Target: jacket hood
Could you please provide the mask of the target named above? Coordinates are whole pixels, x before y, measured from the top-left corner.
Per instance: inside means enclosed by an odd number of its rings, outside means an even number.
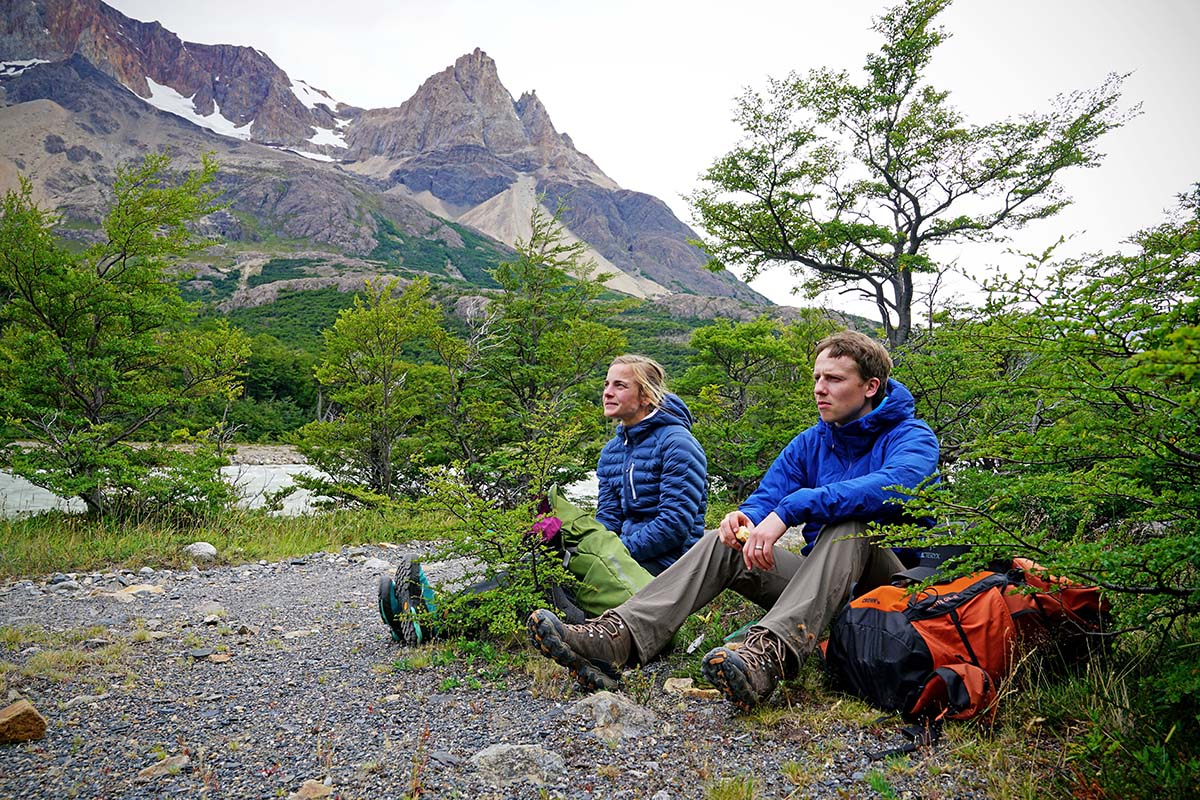
[[[818,427],[822,436],[831,436],[836,439],[850,443],[860,440],[866,447],[880,433],[890,429],[904,420],[915,418],[915,402],[912,394],[904,385],[893,379],[889,379],[884,401],[867,415],[858,419],[837,427],[832,426],[822,420],[818,420]]]
[[[616,434],[626,439],[640,437],[652,430],[662,427],[673,425],[683,426],[690,431],[694,422],[694,418],[684,401],[673,393],[666,393],[663,402],[654,413],[631,426],[627,426],[622,423],[618,423]]]

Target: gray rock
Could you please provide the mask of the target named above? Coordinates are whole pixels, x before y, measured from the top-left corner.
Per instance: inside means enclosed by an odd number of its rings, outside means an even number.
[[[81,705],[90,705],[98,703],[108,698],[110,696],[109,692],[97,695],[83,695],[77,696],[67,701],[62,708],[66,711]]]
[[[227,613],[225,607],[219,602],[212,600],[206,600],[194,607],[193,611],[198,615],[205,617],[211,615],[221,615]]]
[[[184,548],[184,552],[194,560],[202,562],[210,562],[216,559],[217,555],[217,551],[215,547],[209,543],[200,541],[188,545]]]
[[[375,557],[371,557],[362,562],[363,567],[372,572],[386,572],[391,571],[394,567],[393,563]]]
[[[565,771],[566,764],[563,758],[556,753],[534,745],[496,744],[476,753],[471,759],[483,779],[494,787],[500,788],[518,783],[531,783],[535,785],[555,784]]]
[[[610,741],[614,741],[626,738],[639,738],[648,734],[656,721],[657,717],[652,711],[631,701],[622,695],[601,690],[571,705],[570,711],[593,725],[592,735]]]

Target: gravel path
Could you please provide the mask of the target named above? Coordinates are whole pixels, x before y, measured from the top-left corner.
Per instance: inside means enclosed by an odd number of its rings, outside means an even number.
[[[321,797],[402,798],[415,787],[428,798],[701,798],[713,780],[751,775],[754,798],[817,797],[981,798],[987,795],[980,775],[944,744],[899,762],[871,762],[866,753],[902,744],[898,722],[848,724],[829,714],[810,725],[792,716],[768,726],[737,715],[726,701],[665,694],[653,665],[644,671],[658,684],[632,702],[566,692],[548,700],[527,669],[497,670],[495,662],[460,654],[420,669],[396,670],[396,660],[421,654],[393,644],[375,612],[375,580],[385,561],[396,564],[406,552],[374,545],[275,563],[198,570],[63,576],[0,585],[0,623],[10,628],[65,632],[99,626],[71,648],[99,662],[71,667],[72,676],[60,681],[36,666],[57,643],[36,643],[32,634],[0,644],[0,660],[10,664],[2,685],[9,701],[25,697],[49,722],[44,739],[0,747],[0,798]],[[586,703],[597,701],[616,721],[600,728]],[[570,682],[564,671],[544,683],[559,688]],[[800,774],[800,790],[784,772]]]

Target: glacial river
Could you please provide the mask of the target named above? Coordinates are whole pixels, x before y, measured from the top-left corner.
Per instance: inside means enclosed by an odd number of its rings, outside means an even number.
[[[315,469],[303,464],[273,464],[269,465],[239,465],[222,468],[222,475],[236,487],[241,498],[240,503],[247,507],[260,507],[270,495],[292,484],[292,476],[301,473],[317,474]],[[0,471],[0,517],[8,517],[54,509],[80,511],[84,509],[82,501],[75,499],[66,500],[19,477]],[[300,488],[284,500],[282,514],[294,514],[306,513],[311,507],[311,494]]]
[[[222,475],[238,489],[242,505],[249,507],[260,507],[270,495],[293,484],[293,475],[300,473],[318,474],[316,470],[304,464],[269,464],[265,465],[239,465],[222,468]],[[79,499],[65,500],[16,476],[0,471],[0,517],[9,517],[55,509],[82,511],[84,507]],[[311,510],[311,493],[299,488],[285,499],[281,513],[289,515],[301,514]],[[594,475],[588,479],[567,487],[567,496],[581,502],[593,504],[598,490]]]

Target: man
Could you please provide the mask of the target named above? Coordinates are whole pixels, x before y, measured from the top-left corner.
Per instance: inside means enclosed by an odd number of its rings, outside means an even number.
[[[893,487],[915,488],[935,473],[940,445],[929,426],[915,418],[912,394],[890,377],[892,362],[884,346],[857,332],[842,331],[818,342],[814,367],[814,394],[819,420],[789,443],[770,467],[754,493],[696,545],[624,604],[580,625],[565,625],[551,611],[537,610],[529,619],[530,640],[542,653],[567,667],[586,688],[617,688],[621,668],[634,661],[647,662],[663,651],[686,618],[729,587],[768,610],[739,647],[716,647],[703,658],[703,675],[743,711],[769,698],[781,678],[793,677],[838,609],[847,601],[852,586],[868,587],[887,582],[902,566],[891,550],[877,546],[866,533],[869,522],[889,522],[900,518],[902,493]],[[807,543],[800,556],[775,545],[787,529],[802,524]]]

